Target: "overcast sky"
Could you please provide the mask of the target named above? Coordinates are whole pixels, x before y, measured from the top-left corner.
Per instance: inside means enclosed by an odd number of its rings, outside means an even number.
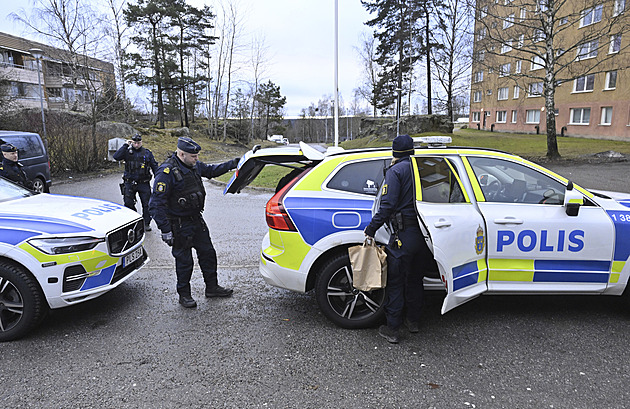
[[[240,10],[247,22],[244,28],[244,36],[250,37],[255,33],[261,33],[269,50],[268,76],[275,84],[280,86],[282,95],[287,97],[286,111],[288,116],[296,116],[312,102],[316,104],[323,95],[334,95],[334,0],[232,0],[241,6]],[[370,28],[364,25],[369,16],[359,0],[339,0],[339,91],[348,106],[352,98],[352,90],[358,86],[361,69],[355,48],[359,46],[361,32],[371,32]],[[12,12],[17,12],[22,6],[29,14],[32,1],[0,0],[0,31],[41,41],[7,17]],[[199,8],[204,4],[203,0],[187,0]],[[214,2],[209,0],[205,3],[213,7]]]

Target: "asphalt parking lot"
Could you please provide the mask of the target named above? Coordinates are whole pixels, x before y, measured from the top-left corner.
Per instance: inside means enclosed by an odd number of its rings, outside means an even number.
[[[13,408],[405,408],[565,408],[626,407],[629,396],[630,362],[626,341],[630,336],[630,307],[622,299],[610,297],[561,296],[480,297],[442,316],[439,312],[442,300],[441,294],[428,295],[420,333],[407,335],[400,345],[390,345],[378,336],[375,329],[345,330],[336,327],[319,314],[313,294],[292,293],[265,285],[258,272],[258,255],[261,238],[265,234],[264,207],[270,192],[250,190],[236,196],[223,196],[221,187],[207,183],[208,196],[205,213],[218,254],[220,283],[235,288],[233,299],[203,299],[203,284],[198,269],[193,276],[193,293],[200,305],[195,311],[179,307],[174,290],[174,261],[155,227],[145,241],[152,263],[121,287],[95,300],[53,312],[43,325],[23,340],[0,344],[0,407]],[[630,164],[624,162],[603,164],[567,164],[546,166],[586,187],[630,193]],[[122,203],[118,190],[119,174],[54,185],[51,192],[102,198]]]

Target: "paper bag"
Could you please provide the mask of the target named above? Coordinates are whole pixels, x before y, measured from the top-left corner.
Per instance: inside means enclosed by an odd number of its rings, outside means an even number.
[[[354,288],[364,291],[369,291],[386,287],[387,273],[387,264],[385,251],[381,246],[377,246],[373,239],[366,239],[363,244],[347,248],[352,268]]]

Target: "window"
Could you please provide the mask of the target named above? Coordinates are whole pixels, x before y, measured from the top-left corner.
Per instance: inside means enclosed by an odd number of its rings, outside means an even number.
[[[508,99],[509,89],[508,87],[500,87],[502,88],[498,88],[497,99],[500,100],[506,100]]]
[[[595,7],[583,10],[581,14],[580,27],[582,27],[599,22],[602,18],[603,5],[597,5]]]
[[[512,44],[513,40],[509,39],[511,40],[507,40],[506,43],[502,44],[501,52],[502,54],[505,53],[510,52],[512,49]]]
[[[492,95],[492,89],[488,89],[486,93],[487,93],[488,96]]]
[[[496,116],[496,122],[499,123],[506,123],[507,113],[507,111],[497,111]]]
[[[613,108],[611,107],[602,107],[601,110],[601,119],[600,124],[603,125],[611,125],[612,121],[612,116]]]
[[[625,9],[625,0],[615,0],[614,7],[614,16],[621,14]]]
[[[560,18],[559,26],[560,25],[564,25],[568,23],[568,17],[564,17]]]
[[[539,0],[537,3],[537,11],[542,12],[544,12],[548,10],[548,7],[547,0]]]
[[[348,192],[370,195],[375,197],[384,178],[383,171],[386,165],[386,160],[370,160],[350,163],[343,167],[332,177],[326,186],[330,189],[340,190]]]
[[[543,91],[543,83],[541,82],[535,82],[537,83],[533,83],[529,84],[529,89],[528,96],[541,96]]]
[[[480,112],[472,112],[472,122],[480,122]]]
[[[483,27],[477,31],[477,40],[482,40],[486,35],[486,29],[487,28]]]
[[[518,86],[514,86],[513,91],[513,98],[518,100],[520,92],[520,87]]]
[[[479,62],[481,62],[485,60],[485,51],[478,51],[477,54],[477,59],[475,59]]]
[[[534,57],[533,55],[531,62],[531,66],[530,70],[532,71],[536,70],[541,69],[544,67],[544,59],[541,57],[537,55],[535,55]]]
[[[540,29],[535,29],[533,39],[532,39],[534,43],[539,42],[544,40],[545,38],[544,32]]]
[[[473,82],[475,83],[483,81],[483,71],[478,71],[473,74]]]
[[[621,43],[621,34],[616,34],[611,36],[609,49],[609,53],[617,53],[620,51]]]
[[[570,110],[570,124],[575,124],[588,125],[590,121],[590,114],[591,108],[575,108]]]
[[[473,102],[481,102],[482,95],[482,91],[474,91],[473,96]]]
[[[528,204],[563,205],[565,188],[563,184],[543,173],[522,164],[499,158],[477,157],[468,157],[469,162],[480,185],[483,194],[487,202],[520,203]]]
[[[518,40],[517,48],[522,48],[524,44],[524,38],[525,38],[524,34],[520,34]]]
[[[466,200],[463,194],[463,190],[459,183],[458,179],[453,172],[456,172],[456,167],[449,163],[448,159],[435,157],[419,157],[412,160],[415,160],[420,174],[422,201],[434,203],[465,203]]]
[[[503,22],[503,29],[506,29],[512,27],[514,23],[515,15],[515,14],[511,13],[513,14],[508,15],[504,21]]]
[[[517,61],[516,62],[515,73],[521,73],[522,63],[522,62],[523,61],[519,60]]]
[[[511,113],[511,122],[513,123],[517,123],[517,110],[512,110]]]
[[[577,78],[574,82],[574,92],[582,92],[593,91],[594,87],[594,81],[595,75],[591,74]]]
[[[526,123],[536,123],[536,124],[540,123],[540,110],[535,109],[537,110],[527,110],[526,113]]]
[[[488,12],[488,5],[484,6],[480,9],[480,18],[482,19],[486,17]]]
[[[578,45],[577,60],[581,60],[589,58],[593,58],[597,56],[597,52],[599,40],[595,40],[594,41],[588,42]]]
[[[527,12],[526,8],[521,8],[520,11],[520,20],[524,20],[526,17]]]
[[[513,2],[513,0],[504,0],[504,5],[507,5]]]
[[[506,76],[510,74],[511,68],[511,63],[508,63],[501,65],[499,71],[499,76]]]
[[[610,90],[615,89],[616,87],[617,71],[610,71],[606,73],[605,84],[605,88],[603,89]]]

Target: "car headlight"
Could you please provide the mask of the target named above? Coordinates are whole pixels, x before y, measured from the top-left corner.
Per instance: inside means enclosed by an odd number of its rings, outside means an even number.
[[[99,243],[104,242],[105,238],[83,237],[69,237],[67,238],[51,238],[33,239],[28,241],[32,246],[47,254],[63,254],[83,251],[92,249]]]

